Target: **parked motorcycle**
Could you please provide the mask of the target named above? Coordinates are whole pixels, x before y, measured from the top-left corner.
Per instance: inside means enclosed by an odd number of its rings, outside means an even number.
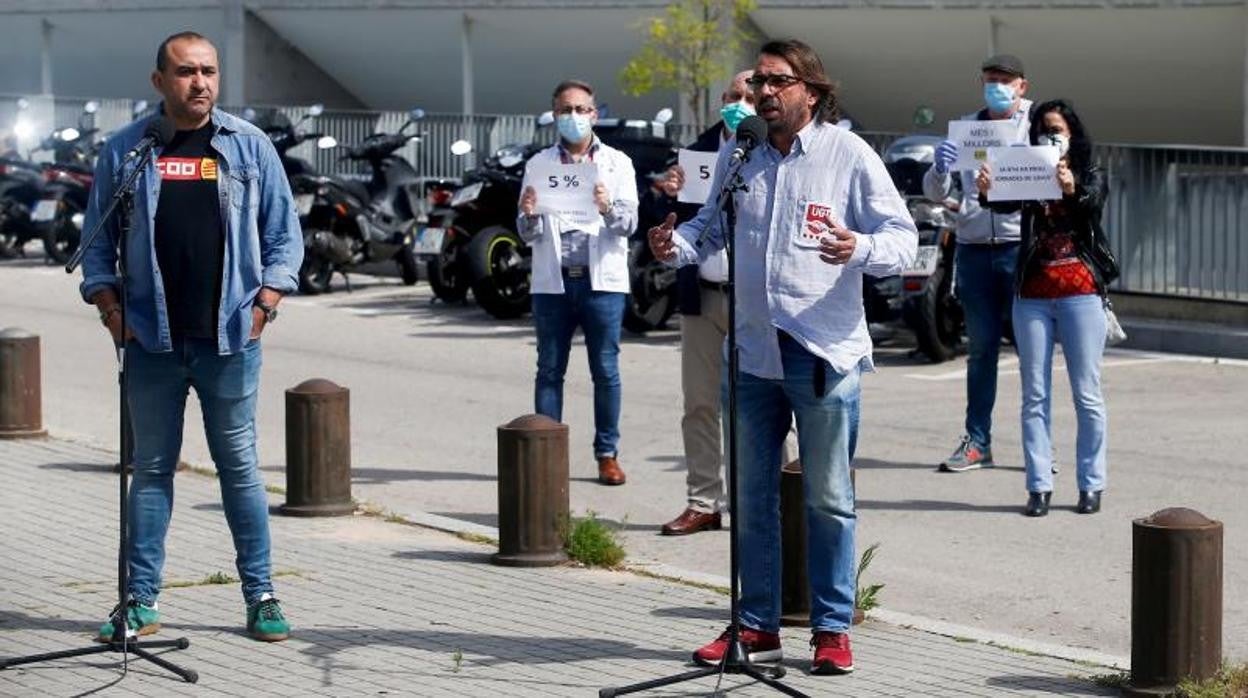
[[[54,132],[36,149],[51,151],[54,159],[43,168],[44,183],[40,195],[40,200],[31,214],[31,220],[40,232],[46,255],[58,264],[65,264],[75,252],[79,244],[94,172],[94,164],[101,142],[96,136],[98,129],[87,125],[98,109],[98,103],[91,101],[84,106],[77,128],[69,127]]]
[[[531,251],[514,230],[526,161],[546,146],[538,143],[512,145],[499,149],[479,167],[466,173],[462,186],[451,198],[452,214],[445,229],[438,273],[431,269],[430,280],[436,291],[438,274],[448,269],[455,275],[467,275],[468,283],[478,304],[487,312],[500,319],[519,317],[530,309]],[[625,152],[633,160],[635,168],[640,174],[638,186],[648,186],[648,173],[664,169],[674,144],[659,134],[670,118],[670,110],[663,110],[652,123],[641,120],[600,119],[594,130],[602,141]],[[632,314],[628,322],[641,331],[661,325],[670,316],[675,304],[658,301],[665,296],[655,285],[668,283],[660,274],[634,274],[634,283],[641,283],[641,308],[631,302]],[[553,113],[546,112],[538,118],[539,128],[554,123]],[[636,260],[640,265],[646,262],[639,253]]]
[[[24,99],[18,101],[18,115],[14,122],[11,135],[5,137],[4,143],[0,144],[0,257],[22,256],[28,242],[41,237],[41,232],[31,219],[31,214],[39,201],[43,183],[42,165],[31,161],[18,151],[19,139],[29,136],[30,124],[22,118],[22,113],[29,106]]]
[[[449,202],[450,211],[443,216],[441,228],[426,228],[421,234],[421,249],[439,251],[437,256],[428,256],[429,283],[439,298],[448,301],[462,300],[470,288],[478,304],[488,313],[500,319],[519,317],[529,309],[529,278],[531,266],[531,251],[514,230],[525,165],[528,159],[542,149],[542,145],[530,143],[505,146],[484,160],[480,166],[467,172],[459,189],[453,193]]]
[[[965,321],[954,283],[955,238],[952,213],[955,202],[934,202],[927,199],[922,193],[922,177],[933,162],[935,147],[942,141],[939,136],[913,135],[896,140],[884,150],[883,160],[899,191],[905,198],[909,210],[918,230],[919,246],[915,261],[901,276],[901,307],[903,320],[915,333],[919,349],[935,363],[952,359],[960,349],[965,328]]]
[[[309,192],[313,197],[304,220],[305,257],[299,276],[301,291],[308,294],[328,293],[334,272],[343,273],[361,264],[388,259],[396,261],[406,284],[417,281],[417,262],[410,247],[415,230],[416,201],[424,196],[421,179],[414,167],[395,153],[409,142],[422,139],[423,134],[408,134],[407,130],[425,116],[423,110],[412,109],[408,119],[395,134],[375,133],[350,148],[343,159],[367,163],[372,173],[367,182],[322,175],[309,175],[316,188]]]
[[[470,288],[467,271],[463,267],[464,263],[463,244],[467,239],[467,232],[452,226],[456,215],[454,203],[462,182],[449,178],[429,178],[423,182],[424,197],[417,201],[416,220],[417,229],[413,237],[412,251],[418,261],[424,263],[427,279],[436,297],[446,303],[463,302]],[[470,141],[460,140],[451,145],[452,155],[465,156],[473,151]]]

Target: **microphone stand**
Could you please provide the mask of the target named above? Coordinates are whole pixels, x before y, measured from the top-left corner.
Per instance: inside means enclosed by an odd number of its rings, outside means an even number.
[[[716,675],[730,674],[747,676],[781,693],[798,698],[808,698],[806,694],[777,681],[787,673],[781,663],[763,670],[750,661],[740,638],[739,603],[739,529],[734,519],[730,527],[730,641],[724,657],[718,666],[705,667],[679,674],[616,688],[601,688],[599,698],[606,698],[639,692]],[[735,288],[736,279],[735,248],[736,211],[733,193],[748,190],[739,171],[750,156],[747,150],[740,159],[735,159],[725,174],[725,182],[717,198],[716,208],[726,219],[723,234],[728,263],[728,280],[725,288],[728,300],[727,342],[729,347],[728,366],[728,460],[727,464],[729,499],[738,511],[738,430],[737,426],[739,351],[736,340],[736,311]],[[701,248],[709,237],[712,226],[707,226],[700,234],[695,246]]]
[[[123,678],[128,671],[129,655],[148,661],[179,676],[190,684],[198,681],[197,671],[180,667],[149,650],[167,648],[181,650],[189,647],[189,640],[182,638],[174,640],[140,642],[136,634],[127,627],[128,580],[128,474],[133,454],[127,401],[128,387],[125,348],[127,267],[125,261],[134,203],[135,189],[139,176],[145,172],[153,157],[154,145],[145,149],[135,162],[134,167],[114,193],[110,204],[64,268],[71,274],[77,269],[85,252],[100,234],[111,217],[116,213],[119,232],[117,243],[118,290],[123,341],[117,348],[119,392],[120,441],[119,490],[118,606],[111,619],[114,635],[106,642],[80,648],[0,660],[0,670],[19,665],[119,651],[122,656]]]

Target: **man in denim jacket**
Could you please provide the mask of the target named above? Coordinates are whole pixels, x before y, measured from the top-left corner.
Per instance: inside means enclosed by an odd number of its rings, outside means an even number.
[[[185,32],[168,37],[160,46],[151,83],[163,97],[161,112],[178,130],[169,142],[157,147],[137,182],[130,231],[125,242],[126,298],[119,298],[117,246],[121,230],[116,216],[84,253],[82,297],[97,306],[101,319],[126,361],[129,409],[134,437],[134,478],[129,493],[129,599],[124,615],[130,630],[143,636],[159,629],[157,602],[173,499],[173,477],[179,457],[187,392],[193,386],[201,405],[208,444],[219,475],[225,513],[235,545],[250,635],[263,641],[285,640],[290,630],[272,587],[267,499],[257,468],[255,410],[261,360],[261,333],[275,319],[282,296],[295,290],[303,253],[302,236],[292,195],[277,154],[262,131],[215,108],[219,74],[216,48],[201,35]],[[125,154],[139,142],[153,117],[137,121],[110,138],[99,158],[83,227],[89,230],[97,223],[121,181],[139,161]],[[99,639],[108,641],[114,631],[112,618],[100,628]]]

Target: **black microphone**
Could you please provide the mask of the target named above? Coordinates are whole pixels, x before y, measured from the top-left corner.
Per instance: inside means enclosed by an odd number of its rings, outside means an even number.
[[[148,123],[143,136],[138,143],[125,154],[124,160],[128,161],[143,156],[153,148],[167,144],[175,135],[176,127],[170,119],[163,115],[159,115]]]
[[[761,116],[751,115],[742,120],[736,130],[736,146],[731,155],[731,159],[735,161],[742,161],[746,159],[751,151],[766,139],[768,131],[767,123]]]

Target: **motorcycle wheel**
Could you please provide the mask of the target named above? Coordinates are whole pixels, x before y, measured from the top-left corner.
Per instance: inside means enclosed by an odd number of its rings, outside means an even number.
[[[68,262],[75,252],[80,242],[81,232],[74,224],[72,219],[75,213],[79,212],[76,206],[67,200],[62,202],[56,217],[44,233],[43,241],[45,252],[49,258],[58,264],[62,265]]]
[[[396,255],[396,261],[399,268],[401,278],[404,284],[410,286],[417,283],[419,279],[419,266],[415,255],[412,251],[410,247],[405,245]]]
[[[466,299],[469,289],[468,276],[463,267],[464,245],[461,241],[463,233],[456,230],[454,235],[449,235],[444,239],[442,250],[438,256],[430,259],[426,265],[427,276],[431,287],[436,297],[446,303],[457,303]]]
[[[333,274],[336,270],[332,261],[315,253],[312,248],[308,247],[305,250],[305,256],[298,275],[300,292],[306,295],[316,295],[330,292]]]
[[[960,305],[951,293],[952,282],[949,265],[939,264],[929,278],[923,294],[917,300],[917,310],[914,329],[919,349],[934,363],[940,363],[953,358],[961,347],[964,321]]]
[[[491,226],[477,233],[469,244],[469,258],[475,275],[470,287],[478,304],[493,317],[500,319],[513,319],[521,316],[530,309],[530,295],[529,272],[523,261],[521,251],[523,244],[517,233],[501,226]]]
[[[640,335],[652,330],[663,329],[675,310],[674,289],[676,274],[675,270],[653,258],[645,240],[630,241],[629,263],[630,275],[630,291],[623,318],[623,328],[632,333]]]

